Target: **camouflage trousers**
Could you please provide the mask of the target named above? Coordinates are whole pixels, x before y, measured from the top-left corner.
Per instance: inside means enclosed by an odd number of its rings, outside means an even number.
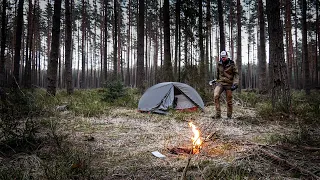
[[[216,116],[221,116],[220,95],[221,97],[221,95],[224,90],[226,94],[227,106],[227,117],[231,118],[232,114],[232,95],[231,86],[226,86],[218,84],[215,88],[214,91],[214,99],[216,111]]]

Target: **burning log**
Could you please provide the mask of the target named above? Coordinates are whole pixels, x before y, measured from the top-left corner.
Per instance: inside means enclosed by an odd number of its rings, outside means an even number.
[[[192,154],[192,148],[188,148],[184,147],[180,148],[182,147],[175,147],[171,148],[168,148],[169,152],[173,154],[179,155],[188,154]]]

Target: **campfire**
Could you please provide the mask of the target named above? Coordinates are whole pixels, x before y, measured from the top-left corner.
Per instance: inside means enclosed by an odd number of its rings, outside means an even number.
[[[192,143],[192,147],[191,148],[181,147],[176,147],[168,149],[172,154],[198,154],[200,152],[201,146],[203,142],[201,138],[201,134],[197,127],[191,122],[188,123],[192,130],[194,136],[190,137]]]
[[[192,129],[193,134],[194,134],[192,138],[191,136],[192,144],[192,154],[196,154],[200,152],[202,141],[200,136],[200,132],[195,125],[191,122],[189,122],[189,125]]]

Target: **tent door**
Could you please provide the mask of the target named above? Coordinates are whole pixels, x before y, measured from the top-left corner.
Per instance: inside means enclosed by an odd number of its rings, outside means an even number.
[[[173,107],[176,109],[182,110],[183,109],[188,109],[196,107],[196,105],[184,94],[177,88],[175,86],[174,91],[174,100]]]

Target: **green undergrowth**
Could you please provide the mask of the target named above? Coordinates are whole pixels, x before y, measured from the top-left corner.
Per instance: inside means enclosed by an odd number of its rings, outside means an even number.
[[[256,107],[259,102],[267,100],[265,99],[267,98],[262,95],[258,94],[254,92],[244,92],[244,91],[240,93],[235,92],[233,96],[236,101],[239,101],[239,103],[246,107]]]
[[[10,146],[10,149],[1,149],[0,164],[0,179],[4,179],[8,180],[15,179],[83,179],[101,179],[102,175],[105,175],[103,168],[100,169],[94,166],[93,158],[95,158],[90,144],[79,142],[76,144],[68,139],[68,134],[61,130],[62,126],[57,118],[50,118],[41,120],[42,132],[47,132],[37,137],[37,141],[21,144],[20,148],[1,142],[6,146]]]
[[[291,97],[291,106],[284,111],[279,108],[277,109],[273,109],[272,107],[271,100],[268,100],[257,103],[257,110],[259,115],[264,118],[268,118],[284,120],[291,120],[292,122],[292,118],[296,118],[298,119],[305,124],[318,124],[320,121],[319,116],[320,118],[320,92],[318,91],[312,91],[310,95],[306,95],[305,92],[301,91],[293,91]]]
[[[88,90],[75,90],[73,94],[69,95],[67,93],[65,90],[58,91],[56,96],[47,96],[45,90],[37,90],[36,95],[36,100],[37,104],[47,111],[52,113],[62,111],[67,111],[71,112],[76,116],[82,116],[89,117],[105,115],[109,114],[110,109],[117,107],[121,107],[136,108],[138,104],[139,96],[138,90],[129,88],[122,87],[121,92],[114,89],[103,88]]]
[[[109,105],[114,106],[127,107],[132,108],[136,108],[138,105],[138,103],[140,96],[138,89],[130,88],[126,88],[122,82],[118,81],[111,81],[113,82],[108,82],[102,92],[102,96],[101,100]]]
[[[92,179],[92,167],[91,162],[92,156],[89,149],[83,145],[74,145],[68,141],[67,134],[61,131],[60,119],[57,113],[57,106],[64,103],[71,107],[70,102],[66,101],[66,93],[62,92],[58,92],[56,97],[46,95],[45,91],[41,89],[37,89],[33,91],[25,90],[12,91],[8,90],[5,91],[5,97],[0,100],[0,179],[83,179]],[[87,99],[93,97],[94,93],[85,93],[82,96],[88,95]],[[76,97],[80,95],[75,92]]]

